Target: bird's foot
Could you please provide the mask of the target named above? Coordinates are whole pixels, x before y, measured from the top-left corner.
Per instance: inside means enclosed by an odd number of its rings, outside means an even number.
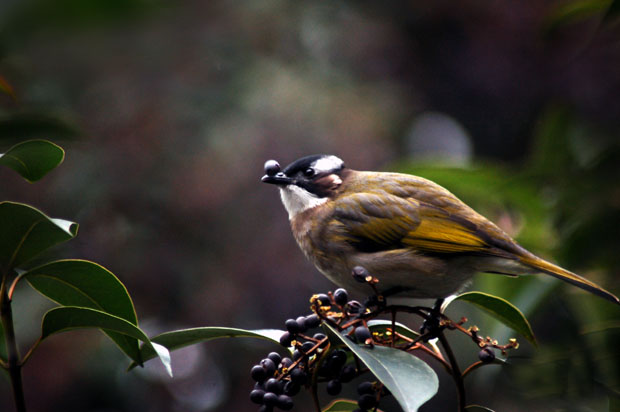
[[[441,306],[445,300],[442,298],[440,298],[435,301],[434,306],[430,310],[428,315],[425,319],[420,329],[420,335],[428,334],[428,340],[436,337],[437,333],[441,331],[441,320],[442,316],[441,311]]]

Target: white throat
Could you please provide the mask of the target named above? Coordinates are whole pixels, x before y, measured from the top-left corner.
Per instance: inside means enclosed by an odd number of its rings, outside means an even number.
[[[289,220],[292,220],[297,214],[325,203],[329,199],[325,198],[320,198],[296,185],[292,184],[280,188],[280,193],[283,204],[289,215]]]

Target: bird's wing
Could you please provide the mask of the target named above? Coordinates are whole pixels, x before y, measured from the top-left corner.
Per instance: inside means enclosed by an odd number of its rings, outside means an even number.
[[[334,227],[338,227],[339,234],[361,252],[370,252],[408,247],[428,253],[462,253],[471,252],[495,255],[504,255],[486,241],[486,237],[479,229],[478,225],[461,216],[453,214],[442,208],[413,198],[394,195],[384,191],[380,193],[358,193],[338,198],[333,213]]]

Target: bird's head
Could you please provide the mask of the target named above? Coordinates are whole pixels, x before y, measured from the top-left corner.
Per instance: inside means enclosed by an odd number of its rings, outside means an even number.
[[[279,163],[274,160],[268,160],[265,164],[265,175],[261,178],[263,182],[277,185],[280,189],[282,201],[291,219],[299,213],[327,202],[329,198],[335,195],[343,180],[342,173],[345,169],[344,162],[336,156],[320,154],[308,156],[298,159],[281,170]]]

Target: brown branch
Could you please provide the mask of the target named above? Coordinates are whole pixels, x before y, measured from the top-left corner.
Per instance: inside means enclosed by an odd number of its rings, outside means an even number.
[[[21,371],[21,364],[20,357],[17,346],[13,322],[11,303],[7,292],[5,279],[4,277],[0,290],[0,316],[5,335],[7,354],[7,359],[6,366],[8,370],[12,386],[14,400],[17,412],[25,412],[26,410]]]

